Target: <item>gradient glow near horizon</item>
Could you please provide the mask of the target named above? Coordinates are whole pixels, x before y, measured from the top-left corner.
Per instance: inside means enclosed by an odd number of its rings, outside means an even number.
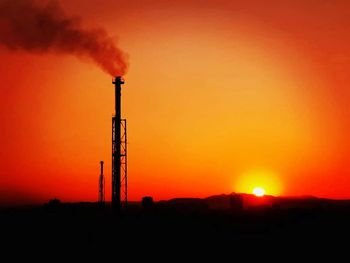
[[[235,1],[180,1],[173,2],[156,1],[99,1],[98,5],[81,0],[70,1],[66,0],[60,2],[68,14],[80,16],[87,26],[103,26],[118,41],[118,46],[128,54],[130,66],[123,87],[123,116],[128,119],[129,153],[129,200],[139,200],[147,194],[157,200],[178,197],[203,197],[215,194],[238,192],[251,192],[255,186],[263,187],[268,195],[311,195],[333,198],[350,198],[350,105],[350,50],[348,46],[350,38],[350,2],[338,0],[330,1],[301,0]],[[1,139],[0,160],[0,203],[41,202],[55,197],[65,201],[96,201],[98,192],[99,161],[105,160],[106,184],[106,199],[110,200],[111,154],[111,118],[114,107],[113,87],[110,76],[94,65],[67,55],[50,54],[32,55],[22,52],[10,52],[0,46],[1,87],[0,92]]]

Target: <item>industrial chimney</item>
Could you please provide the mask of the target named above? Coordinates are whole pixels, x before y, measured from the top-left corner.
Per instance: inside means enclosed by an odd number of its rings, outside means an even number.
[[[120,212],[123,202],[126,208],[127,205],[127,144],[126,123],[126,119],[121,119],[121,85],[124,84],[124,80],[119,75],[113,79],[112,83],[115,87],[115,116],[112,117],[112,206],[115,211]]]

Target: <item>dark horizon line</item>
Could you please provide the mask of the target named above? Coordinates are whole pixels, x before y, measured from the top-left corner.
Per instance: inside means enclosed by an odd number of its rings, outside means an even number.
[[[190,199],[200,199],[204,200],[209,198],[223,196],[238,195],[242,195],[254,197],[259,198],[270,197],[268,198],[297,199],[314,199],[332,201],[350,201],[350,197],[348,198],[333,198],[323,197],[312,195],[308,195],[304,194],[300,195],[270,195],[266,194],[262,197],[258,197],[251,193],[237,192],[232,192],[228,194],[221,193],[223,194],[210,195],[203,197],[176,197],[165,199],[154,200],[154,202],[165,202],[173,200]],[[44,202],[40,201],[24,202],[19,201],[9,202],[0,203],[0,208],[13,208],[38,206],[47,204],[51,200],[57,199],[63,204],[91,204],[98,203],[98,201],[83,201],[85,200],[77,201],[63,201],[57,197],[53,197]],[[142,203],[142,198],[139,200],[128,200],[128,202],[133,203]],[[104,202],[107,204],[111,204],[110,200]]]

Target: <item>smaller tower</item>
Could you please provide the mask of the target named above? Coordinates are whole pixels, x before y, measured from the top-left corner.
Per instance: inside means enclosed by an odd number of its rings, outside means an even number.
[[[104,179],[103,168],[104,162],[102,161],[100,161],[100,170],[101,168],[99,179],[99,188],[98,201],[100,204],[104,204],[105,200],[105,184]]]

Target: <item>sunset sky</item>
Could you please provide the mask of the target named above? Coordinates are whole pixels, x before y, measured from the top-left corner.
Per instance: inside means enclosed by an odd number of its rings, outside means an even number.
[[[114,38],[118,46],[127,54],[129,67],[123,88],[122,114],[128,121],[129,200],[139,200],[147,194],[158,200],[179,197],[204,197],[215,194],[238,192],[252,192],[253,187],[263,187],[268,195],[311,195],[330,198],[350,198],[350,0],[228,0],[208,1],[191,0],[165,1],[59,0],[67,16],[80,17],[82,25],[87,28],[102,27]],[[111,200],[111,119],[114,109],[114,91],[110,75],[87,59],[71,55],[52,52],[38,54],[20,50],[11,50],[0,44],[0,69],[1,73],[0,96],[0,204],[43,202],[55,197],[65,201],[97,201],[100,159],[105,161],[106,199]]]

